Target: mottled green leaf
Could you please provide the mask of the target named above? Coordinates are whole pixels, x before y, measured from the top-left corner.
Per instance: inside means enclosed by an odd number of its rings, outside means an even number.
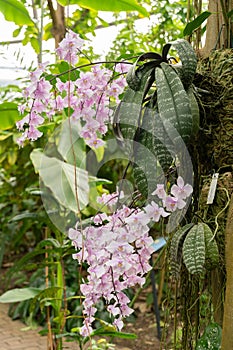
[[[129,88],[125,91],[124,96],[118,107],[114,115],[114,119],[113,123],[114,133],[117,139],[124,147],[124,151],[126,151],[128,156],[132,157],[133,153],[133,146],[135,135],[139,125],[141,116],[142,106],[144,95],[144,91],[150,72],[147,72],[142,78],[140,82],[140,88],[136,91]]]
[[[137,137],[134,149],[134,175],[137,186],[140,192],[147,197],[155,189],[159,179],[164,172],[166,173],[170,166],[173,160],[171,148],[174,148],[170,139],[164,128],[159,115],[157,111],[154,109],[146,107],[143,114],[143,118],[139,133]]]
[[[194,224],[190,223],[182,227],[173,234],[171,241],[170,249],[171,269],[171,273],[177,280],[179,277],[182,259],[182,254],[183,244],[186,236],[193,225]]]
[[[200,339],[198,339],[195,350],[220,350],[221,347],[222,331],[221,327],[216,323],[210,323],[206,328],[203,334]]]
[[[205,267],[209,270],[214,269],[219,263],[219,255],[218,246],[213,236],[213,232],[212,231],[209,227],[208,225],[203,223],[204,232],[205,240],[205,255],[206,253],[205,262]]]
[[[184,241],[183,248],[183,259],[187,269],[188,270],[190,274],[199,274],[203,272],[204,271],[205,257],[205,245],[204,228],[202,224],[198,224],[194,226],[193,226],[188,233]]]
[[[200,115],[199,108],[192,86],[187,90],[187,94],[190,102],[190,108],[192,116],[192,134],[193,136],[197,135],[198,131],[199,131],[200,119]]]
[[[175,70],[169,65],[165,63],[161,63],[161,68],[156,68],[156,81],[157,87],[158,109],[164,126],[171,139],[173,139],[176,144],[181,136],[184,142],[188,142],[192,133],[192,116],[190,106],[190,102],[186,92],[180,79]]]
[[[197,58],[195,53],[192,47],[187,40],[181,39],[180,39],[170,43],[174,46],[177,51],[179,56],[182,63],[182,82],[184,86],[185,89],[187,90],[192,83],[193,81],[197,66]]]

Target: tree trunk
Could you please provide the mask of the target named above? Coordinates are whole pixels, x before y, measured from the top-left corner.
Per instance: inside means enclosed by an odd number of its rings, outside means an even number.
[[[219,49],[225,49],[231,47],[232,33],[232,27],[231,18],[228,18],[227,13],[233,9],[233,0],[210,0],[209,3],[208,10],[212,13],[207,22],[206,35],[206,39],[205,43],[204,48],[200,50],[200,55],[203,57],[207,57],[212,50]]]
[[[52,0],[48,0],[48,6],[52,20],[53,26],[52,30],[52,34],[55,39],[55,47],[57,48],[62,39],[64,38],[66,30],[65,23],[65,14],[64,7],[57,3],[57,8],[56,10],[54,9]]]
[[[224,309],[223,331],[222,334],[222,345],[221,350],[229,350],[233,349],[233,304],[232,300],[233,282],[233,196],[232,194],[229,210],[227,219],[225,235],[226,243],[226,271],[227,275],[226,286],[225,300]]]

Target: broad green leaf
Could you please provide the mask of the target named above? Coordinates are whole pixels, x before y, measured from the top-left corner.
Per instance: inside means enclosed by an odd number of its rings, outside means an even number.
[[[33,298],[41,292],[41,289],[37,288],[31,288],[33,287],[29,288],[24,288],[18,289],[20,288],[13,289],[6,292],[0,296],[0,303],[10,303],[19,302]]]
[[[35,170],[38,171],[41,178],[43,182],[52,192],[54,196],[61,205],[77,214],[78,210],[77,197],[79,202],[79,208],[83,209],[88,203],[89,192],[88,175],[87,171],[70,164],[66,163],[63,161],[53,157],[49,157],[43,154],[41,150],[35,148],[30,155],[30,157],[33,163]],[[77,195],[76,197],[75,180],[75,175],[76,173],[77,187]]]
[[[14,0],[1,0],[0,3],[0,12],[2,12],[6,20],[9,21],[14,22],[15,24],[20,26],[25,25],[31,26],[35,25],[22,1]]]
[[[192,116],[190,106],[190,102],[186,92],[180,79],[175,70],[169,65],[165,63],[161,63],[161,68],[156,68],[156,81],[157,87],[158,109],[164,126],[166,131],[174,143],[180,143],[180,135],[184,141],[184,142],[188,142],[192,133]]]
[[[146,9],[139,5],[137,1],[135,0],[101,0],[103,1],[95,0],[58,0],[59,3],[64,6],[70,4],[76,4],[82,7],[93,10],[100,11],[110,11],[114,12],[127,11],[136,11],[140,13],[141,15],[145,16],[149,16],[148,11],[147,13]]]
[[[184,262],[190,274],[198,274],[202,273],[204,269],[205,257],[205,244],[204,229],[202,224],[198,224],[194,226],[193,226],[188,233],[184,241],[183,248],[183,256]]]
[[[59,153],[61,154],[64,160],[71,164],[76,164],[77,167],[84,169],[86,165],[86,151],[85,153],[86,148],[84,140],[80,136],[81,125],[77,121],[73,122],[71,119],[67,119],[62,123],[60,134],[59,132],[58,149]]]
[[[16,121],[20,119],[20,115],[16,104],[12,102],[5,102],[1,104],[0,105],[0,130],[6,130],[11,128],[15,126]]]
[[[192,35],[193,31],[200,27],[203,22],[211,15],[211,12],[207,11],[205,11],[198,16],[192,21],[188,23],[187,24],[183,31],[183,35],[185,36],[189,36]]]

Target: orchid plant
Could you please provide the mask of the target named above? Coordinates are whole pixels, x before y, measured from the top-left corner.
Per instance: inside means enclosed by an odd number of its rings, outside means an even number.
[[[34,71],[30,73],[30,83],[23,93],[26,102],[18,108],[24,117],[17,123],[17,128],[23,132],[17,143],[22,147],[26,140],[34,141],[42,136],[41,126],[58,114],[62,114],[72,122],[72,126],[79,125],[79,137],[83,139],[88,147],[96,149],[106,144],[104,137],[108,130],[108,126],[114,125],[115,135],[124,143],[129,139],[133,145],[130,150],[139,162],[139,167],[135,170],[136,186],[145,194],[138,178],[142,180],[141,167],[146,164],[145,177],[149,176],[148,167],[149,159],[141,158],[140,151],[134,144],[139,142],[153,153],[155,160],[150,166],[163,168],[166,153],[167,151],[166,167],[168,171],[167,158],[173,166],[177,157],[181,159],[181,145],[188,140],[192,133],[192,125],[184,125],[183,116],[189,124],[193,117],[191,104],[188,96],[194,97],[190,85],[180,81],[184,78],[180,70],[175,71],[167,57],[170,45],[164,50],[162,56],[152,53],[139,58],[136,63],[124,62],[112,62],[112,70],[104,67],[102,63],[91,63],[81,66],[77,65],[84,41],[72,31],[68,31],[56,51],[58,58],[68,63],[68,71],[52,75],[48,63],[42,64]],[[92,335],[97,302],[103,298],[118,330],[122,330],[124,318],[134,312],[129,306],[129,299],[125,293],[125,289],[139,284],[141,287],[145,282],[145,275],[151,268],[149,260],[154,251],[150,228],[162,219],[166,221],[173,217],[177,212],[184,213],[188,206],[193,189],[191,183],[187,183],[186,171],[182,171],[185,178],[178,174],[176,182],[171,183],[165,179],[162,183],[152,182],[153,187],[147,199],[139,206],[133,202],[129,205],[124,199],[125,194],[120,187],[115,193],[104,194],[97,199],[101,209],[92,217],[88,226],[83,227],[79,199],[80,193],[77,193],[77,169],[74,165],[74,181],[71,185],[75,188],[76,193],[78,220],[75,228],[70,228],[67,234],[76,251],[72,256],[81,266],[85,261],[88,265],[87,277],[81,281],[80,290],[85,298],[83,302],[83,327],[78,331],[85,337]],[[167,86],[162,85],[169,75],[179,81],[179,93],[172,102],[178,105],[183,93],[185,97],[183,107],[176,108],[175,121],[168,117],[167,107],[173,113],[170,97],[174,92],[169,85],[168,106],[161,102],[161,86],[156,90],[153,85],[154,81],[160,82],[165,94]],[[148,113],[154,112],[152,117],[159,115],[164,119],[162,128],[146,126]],[[164,136],[168,135],[169,145],[173,142],[169,137],[169,130],[180,147],[172,152],[167,143],[163,145],[159,129]],[[190,48],[186,42],[180,42],[181,46]],[[113,102],[118,108],[114,114],[112,106]],[[88,66],[92,68],[87,71],[80,70]],[[148,60],[150,61],[140,65],[140,61]],[[127,154],[130,164],[132,154]],[[187,72],[186,62],[183,73]],[[146,109],[143,117],[143,105]],[[178,50],[183,58],[182,50]],[[56,174],[50,174],[51,179]]]

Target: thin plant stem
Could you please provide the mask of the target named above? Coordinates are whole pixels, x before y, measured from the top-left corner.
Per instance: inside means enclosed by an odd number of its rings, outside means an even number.
[[[142,287],[140,287],[136,292],[134,296],[129,305],[129,307],[131,307],[132,308],[140,294],[144,288]],[[152,268],[154,268],[161,258],[166,248],[166,246],[164,246],[161,250],[157,257],[152,266]],[[150,275],[151,271],[149,271],[146,276],[145,279],[146,277],[146,283],[150,277]]]
[[[178,282],[176,278],[175,284],[175,288],[174,305],[174,349],[176,349],[177,341],[177,305],[178,289]]]
[[[47,316],[47,325],[48,329],[47,342],[47,349],[49,350],[53,350],[53,339],[51,326],[50,317],[50,308],[48,305],[46,310]],[[45,261],[47,262],[45,268],[45,282],[46,290],[49,286],[49,276],[48,257],[48,250],[47,252],[48,247],[46,247],[45,254]],[[47,241],[48,237],[48,227],[46,227],[45,230],[45,238]]]

